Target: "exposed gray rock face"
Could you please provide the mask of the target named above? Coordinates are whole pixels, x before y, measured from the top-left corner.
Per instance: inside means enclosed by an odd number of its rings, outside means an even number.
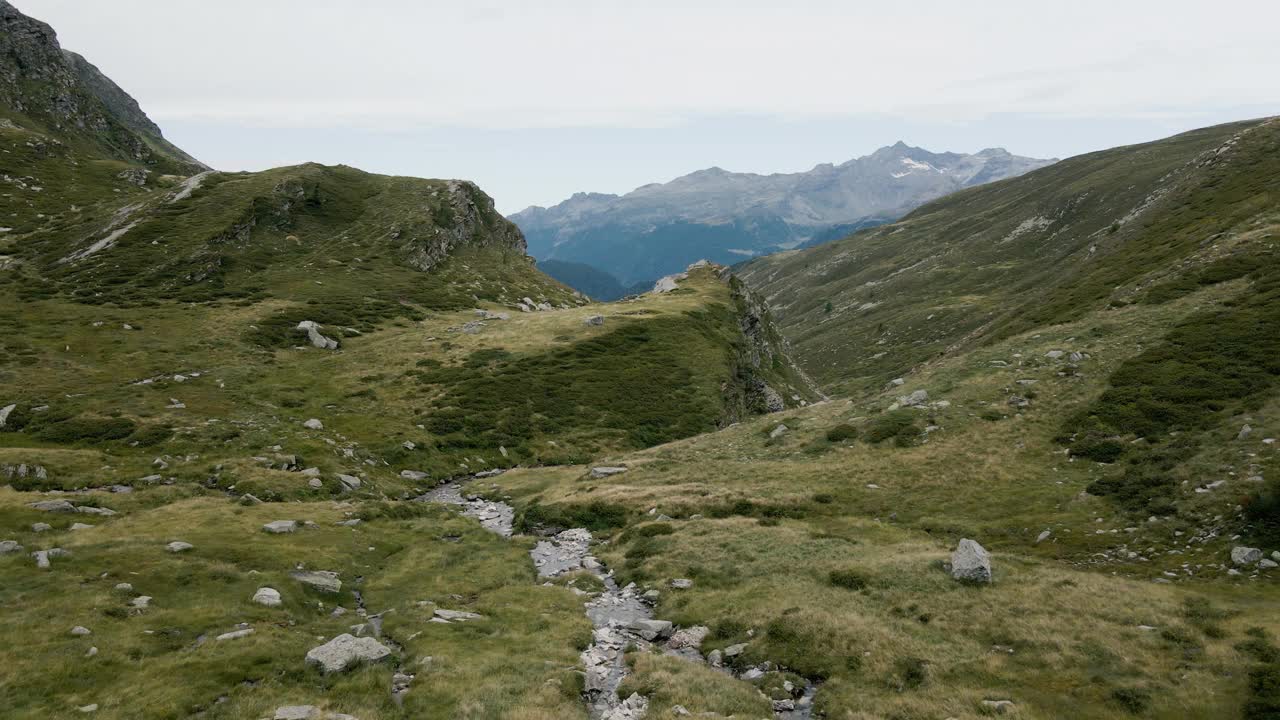
[[[299,582],[322,592],[335,593],[340,592],[342,584],[336,572],[326,571],[295,571],[290,575]]]
[[[590,472],[591,477],[599,479],[627,472],[627,468],[620,466],[598,466],[592,468]]]
[[[649,703],[648,699],[636,693],[632,694],[616,706],[610,709],[602,716],[600,720],[639,720],[647,715]]]
[[[673,273],[699,258],[730,265],[748,258],[843,237],[858,228],[896,219],[926,202],[961,189],[1025,173],[1054,161],[1017,157],[1002,149],[988,149],[975,154],[934,153],[900,143],[839,165],[824,164],[802,173],[761,175],[729,172],[716,168],[699,171],[664,184],[649,184],[622,196],[582,192],[551,208],[532,207],[511,216],[528,238],[530,253],[540,261],[551,259],[589,264],[611,275],[627,286]],[[674,248],[669,239],[681,239]]]
[[[215,637],[215,641],[224,641],[245,638],[255,633],[254,628],[242,628],[237,630],[221,634]]]
[[[362,662],[377,662],[390,657],[392,650],[371,637],[355,637],[349,634],[342,634],[324,644],[311,649],[306,656],[306,663],[317,666],[325,673],[331,673],[344,671]]]
[[[279,607],[282,603],[282,599],[280,593],[273,588],[267,587],[262,587],[257,590],[252,599],[255,603],[270,607]]]
[[[345,491],[353,491],[360,488],[362,485],[362,481],[356,476],[342,474],[338,474],[337,478]]]
[[[663,620],[645,619],[638,619],[632,621],[627,628],[646,640],[651,641],[668,637],[672,634],[673,626],[671,622]]]
[[[5,427],[11,413],[17,408],[17,404],[8,404],[0,409],[0,428]]]
[[[455,249],[464,245],[495,247],[514,251],[523,256],[527,248],[524,236],[516,225],[500,215],[494,207],[493,200],[473,183],[459,180],[447,180],[441,203],[447,206],[453,222],[446,226],[415,227],[409,237],[402,238],[409,252],[407,262],[423,271],[429,270],[446,257]]]
[[[434,616],[441,619],[452,622],[457,621],[463,621],[480,619],[484,616],[471,612],[442,609],[435,609]]]
[[[316,348],[330,350],[334,350],[338,349],[339,345],[338,341],[331,338],[327,337],[321,333],[322,326],[310,320],[300,322],[295,329],[307,334],[309,342]]]
[[[905,407],[912,407],[921,405],[928,401],[928,393],[924,390],[917,390],[908,395],[899,397],[897,401],[900,406]]]
[[[710,633],[710,629],[705,626],[694,626],[676,631],[670,638],[667,644],[668,648],[675,650],[689,648],[695,649],[700,648],[703,642]]]
[[[959,540],[958,545],[951,558],[951,574],[954,579],[966,582],[987,583],[992,582],[992,573],[990,557],[986,550],[977,542],[968,538]]]

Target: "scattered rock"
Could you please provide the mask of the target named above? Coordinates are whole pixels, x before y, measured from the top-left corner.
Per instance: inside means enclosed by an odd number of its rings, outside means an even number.
[[[1252,565],[1258,563],[1263,557],[1262,551],[1257,548],[1253,548],[1242,546],[1234,546],[1231,551],[1231,559],[1234,564],[1244,566]]]
[[[902,407],[912,407],[921,405],[928,401],[928,393],[924,389],[915,391],[908,395],[899,397],[897,401],[898,405]]]
[[[246,637],[255,633],[254,628],[243,628],[237,630],[221,634],[215,637],[215,641],[221,641],[237,639]]]
[[[690,589],[694,582],[690,579],[684,578],[671,579],[670,586],[675,589]]]
[[[601,720],[639,720],[647,714],[649,701],[637,693],[633,693],[619,704],[607,711],[601,716]]]
[[[113,516],[117,514],[116,511],[106,508],[82,505],[74,508],[77,513],[101,516]]]
[[[1061,350],[1051,350],[1045,353],[1045,357],[1054,360],[1061,358],[1067,354]]]
[[[977,542],[968,538],[960,540],[958,545],[951,558],[951,574],[954,579],[967,582],[988,583],[992,581],[992,575],[990,557],[986,550]]]
[[[5,540],[0,542],[0,555],[4,555],[23,551],[24,547],[15,540]]]
[[[323,481],[319,478],[313,477],[309,479],[308,484],[312,489],[321,489],[323,486]]]
[[[584,324],[588,326],[600,326],[604,325],[605,319],[603,315],[593,315],[588,317],[584,320]],[[0,427],[2,427],[4,423],[0,422]]]
[[[592,478],[599,479],[627,472],[628,468],[620,466],[600,466],[591,468],[590,474]]]
[[[324,673],[330,673],[343,671],[361,662],[377,662],[389,657],[392,650],[370,637],[357,638],[349,634],[342,634],[324,644],[311,649],[306,655],[307,664],[318,666]]]
[[[309,340],[313,346],[320,349],[335,350],[339,347],[338,341],[325,336],[320,332],[322,326],[312,321],[307,320],[301,322],[297,325],[296,330],[306,332]]]
[[[1273,569],[1280,566],[1280,564],[1270,559],[1264,558],[1258,562],[1258,567],[1262,569]]]
[[[282,603],[282,599],[280,593],[275,589],[268,587],[263,587],[258,589],[252,597],[252,601],[258,604],[270,607],[279,607]]]
[[[984,712],[999,714],[1003,714],[1015,710],[1016,706],[1011,700],[983,700],[980,704]]]
[[[695,626],[688,628],[684,628],[672,634],[667,644],[668,648],[675,650],[687,648],[699,648],[710,632],[709,628],[705,626]]]
[[[150,603],[153,598],[150,596],[142,595],[134,598],[131,602],[131,606],[137,609],[145,609],[149,608]]]
[[[297,528],[297,522],[293,520],[277,520],[265,524],[261,527],[266,533],[276,534],[293,533]]]
[[[321,713],[317,707],[309,705],[304,705],[300,706],[285,706],[277,708],[273,716],[273,720],[311,720],[321,718]]]
[[[33,532],[45,532],[51,530],[52,526],[46,523],[40,522],[32,524],[31,528]]]
[[[1038,544],[1048,539],[1051,535],[1051,530],[1046,529],[1039,534],[1035,542]]]
[[[305,428],[313,430],[323,430],[324,427],[322,421],[316,418],[312,418],[305,421],[303,425]]]
[[[51,549],[36,551],[31,554],[36,562],[38,568],[45,569],[51,567],[51,559],[61,557],[69,556],[71,552],[60,548],[49,548]]]
[[[86,636],[91,634],[91,630],[83,626],[76,626],[71,629],[70,633],[74,636]]]
[[[745,650],[748,644],[746,643],[740,643],[726,647],[723,651],[723,656],[726,658],[732,658],[742,654]]]
[[[0,409],[0,428],[5,427],[9,416],[16,409],[17,405],[15,404],[9,404]]]
[[[78,707],[78,711],[82,713],[92,713],[97,711],[99,707],[96,703]]]
[[[114,585],[114,590],[120,592],[133,592],[133,587],[130,583],[126,582],[122,582]]]
[[[783,435],[788,432],[789,428],[784,424],[778,424],[769,434],[769,438],[775,439]]]
[[[328,571],[296,571],[290,574],[297,581],[322,592],[335,593],[339,592],[342,584],[336,572]]]
[[[1237,435],[1237,440],[1245,440],[1250,436],[1252,432],[1252,428],[1248,424],[1244,424],[1240,430]]]
[[[401,478],[416,482],[429,478],[429,474],[425,472],[410,470],[402,470],[399,474]]]
[[[46,512],[63,513],[73,513],[77,511],[76,507],[66,500],[45,500],[28,504],[33,509]]]
[[[441,609],[434,610],[434,616],[450,622],[457,621],[464,621],[484,618],[479,614],[470,612]]]
[[[167,552],[176,553],[184,552],[193,548],[193,545],[189,543],[181,541],[173,541],[166,545]]]
[[[337,479],[343,487],[344,491],[353,491],[360,488],[362,485],[362,481],[356,476],[342,474],[338,474]]]

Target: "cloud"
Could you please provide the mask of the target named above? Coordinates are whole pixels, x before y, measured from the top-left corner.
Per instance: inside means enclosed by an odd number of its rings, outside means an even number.
[[[978,4],[930,1],[897,4],[803,1],[784,3],[709,0],[632,2],[598,0],[491,3],[371,0],[361,3],[288,0],[127,0],[90,4],[75,0],[18,0],[23,10],[56,26],[66,47],[82,52],[133,94],[156,120],[206,121],[274,127],[473,128],[663,127],[717,114],[823,117],[872,113],[943,123],[997,112],[1127,117],[1152,112],[1194,113],[1214,107],[1271,103],[1280,97],[1280,46],[1271,35],[1280,18],[1280,4],[1269,2],[1112,2],[1032,3],[995,0]],[[1249,22],[1230,21],[1230,34],[1214,30],[1235,16]]]

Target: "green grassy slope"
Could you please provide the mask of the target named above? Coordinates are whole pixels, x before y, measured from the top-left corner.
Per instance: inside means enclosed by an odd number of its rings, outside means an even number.
[[[759,259],[743,267],[743,277],[770,300],[783,332],[795,343],[805,367],[823,384],[838,391],[871,390],[933,358],[1031,328],[1072,320],[1085,312],[1131,301],[1149,285],[1226,254],[1268,252],[1264,228],[1274,222],[1280,184],[1280,122],[1252,121],[1197,130],[1162,141],[1079,156],[1018,178],[960,192],[920,208],[902,220],[821,247]]]

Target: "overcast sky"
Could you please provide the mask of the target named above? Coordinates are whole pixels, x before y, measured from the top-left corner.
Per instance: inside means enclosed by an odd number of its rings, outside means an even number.
[[[578,190],[621,192],[708,166],[751,172],[795,171],[860,155],[899,140],[934,150],[973,151],[996,145],[1027,156],[1062,157],[1229,120],[1280,113],[1280,3],[1276,0],[1159,0],[818,2],[545,0],[516,2],[392,0],[12,0],[24,12],[54,25],[64,47],[82,53],[136,98],[172,141],[219,170],[256,169],[311,160],[398,174],[475,179],[509,213],[531,204],[552,204]]]

